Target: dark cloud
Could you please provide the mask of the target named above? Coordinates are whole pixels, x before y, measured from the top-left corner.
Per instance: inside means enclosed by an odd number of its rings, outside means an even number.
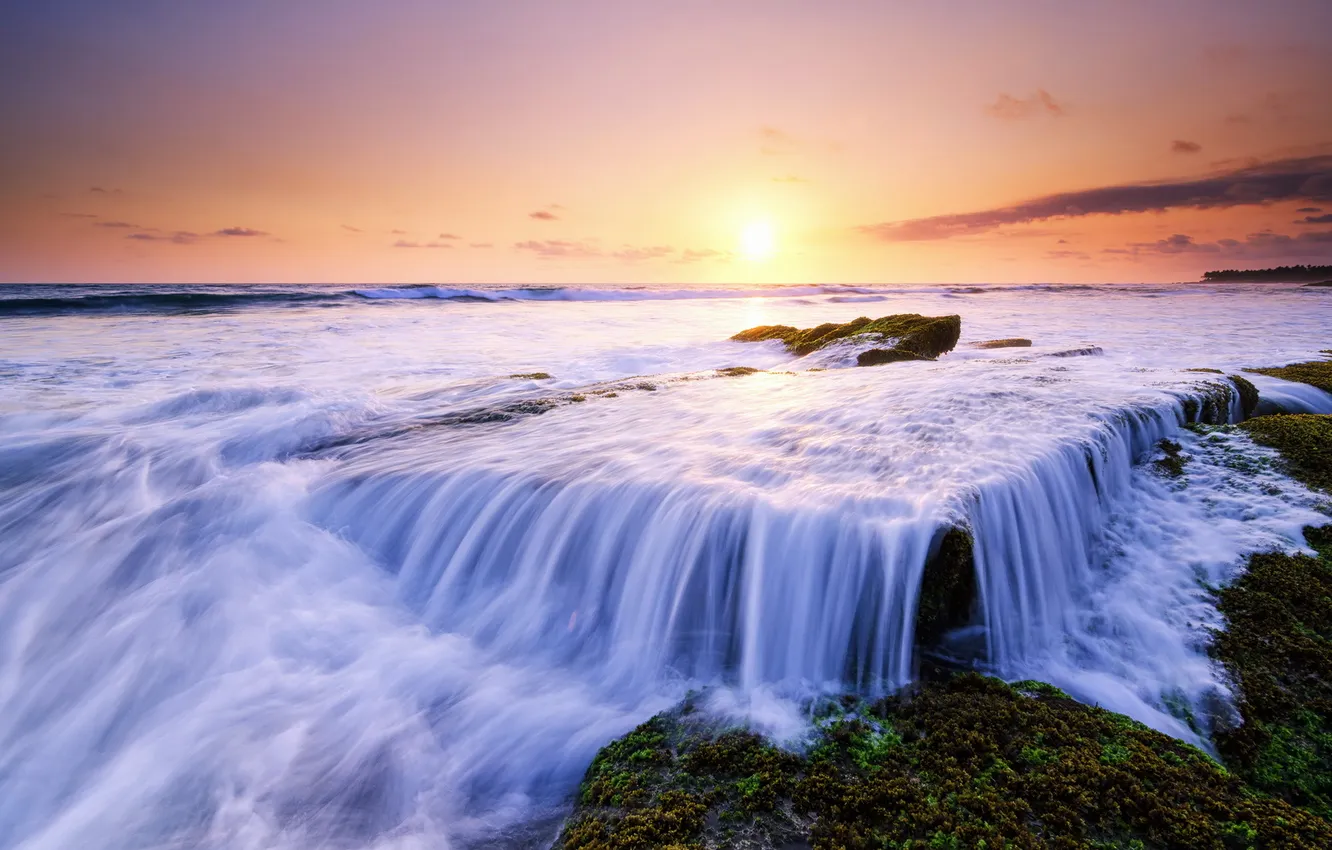
[[[362,229],[349,225],[345,224],[341,224],[340,227],[345,230],[355,233],[361,233],[364,231]]]
[[[267,236],[267,232],[246,227],[232,226],[215,231],[210,235],[228,237],[244,237]]]
[[[450,249],[454,246],[446,243],[432,242],[424,243],[413,241],[399,240],[394,243],[392,247],[396,248],[425,249]]]
[[[1064,239],[1065,238],[1060,238],[1057,242],[1056,244],[1068,244],[1068,240]]]
[[[1181,154],[1193,154],[1198,153],[1202,150],[1202,146],[1195,142],[1184,140],[1174,140],[1171,145],[1171,152]]]
[[[113,194],[117,195],[122,194],[122,190],[117,188],[115,189],[109,189],[99,186],[93,186],[88,191],[93,194],[100,194],[104,195],[109,194]]]
[[[1183,234],[1175,234],[1166,239],[1158,240],[1154,243],[1131,243],[1130,248],[1150,252],[1164,254],[1200,253],[1219,253],[1223,248],[1217,243],[1196,243],[1191,236]]]
[[[1305,218],[1294,223],[1301,224],[1332,224],[1332,213],[1327,214],[1306,216]]]
[[[791,184],[798,183],[804,183],[809,182],[804,178],[790,174],[780,177],[772,177],[771,180],[778,183],[787,183]]]
[[[542,258],[586,258],[599,257],[604,255],[602,251],[589,241],[546,240],[542,241],[530,240],[513,244],[516,250],[530,252]]]
[[[1006,93],[1001,93],[995,102],[986,107],[986,112],[994,117],[1006,120],[1020,120],[1043,115],[1054,117],[1063,117],[1066,109],[1043,89],[1038,89],[1036,93],[1025,99],[1016,98]]]
[[[529,217],[536,220],[549,221],[557,220],[558,216],[549,210],[543,209],[529,213]]]
[[[456,234],[448,233],[440,233],[437,238],[441,240],[458,240],[462,238]]]
[[[1003,226],[1092,215],[1114,215],[1183,208],[1212,209],[1286,201],[1332,201],[1332,155],[1290,159],[1252,165],[1193,179],[1111,186],[1036,198],[1003,208],[860,226],[860,231],[884,241],[928,241],[984,233]]]
[[[1302,207],[1295,210],[1297,213],[1308,214],[1316,214],[1322,212],[1322,208],[1318,207]]]
[[[151,230],[155,230],[155,228],[144,228],[136,224],[120,221],[101,221],[93,223],[93,226],[105,228],[120,229]]]

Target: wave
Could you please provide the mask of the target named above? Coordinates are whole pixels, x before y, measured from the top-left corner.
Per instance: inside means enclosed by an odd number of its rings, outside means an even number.
[[[225,291],[120,291],[101,293],[84,291],[65,296],[7,297],[0,296],[0,317],[36,317],[92,313],[145,313],[182,314],[219,311],[251,307],[309,306],[347,301],[349,295],[346,291],[272,290],[254,292],[233,289]]]
[[[710,289],[658,289],[646,287],[600,288],[558,287],[520,287],[504,289],[484,289],[432,286],[409,286],[354,290],[355,294],[370,300],[410,300],[433,299],[456,301],[495,302],[503,301],[574,302],[680,300],[752,298],[758,297],[783,298],[848,293],[873,296],[874,290],[860,287],[791,285]]]

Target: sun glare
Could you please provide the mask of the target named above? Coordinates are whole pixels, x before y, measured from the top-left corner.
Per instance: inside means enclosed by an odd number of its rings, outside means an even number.
[[[760,220],[749,223],[742,232],[740,241],[742,254],[750,261],[763,261],[768,259],[775,253],[776,245],[775,235],[770,222]]]

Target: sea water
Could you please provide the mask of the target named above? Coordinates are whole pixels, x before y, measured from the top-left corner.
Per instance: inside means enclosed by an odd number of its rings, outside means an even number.
[[[1332,293],[1287,285],[1172,286],[698,287],[0,287],[0,847],[510,847],[548,843],[596,749],[697,689],[715,706],[780,737],[798,738],[810,696],[840,690],[887,693],[919,674],[912,623],[924,564],[948,527],[972,532],[980,594],[970,623],[945,640],[953,661],[1012,679],[1037,678],[1206,748],[1208,724],[1232,712],[1230,688],[1205,651],[1210,629],[1220,624],[1209,589],[1232,579],[1250,551],[1301,547],[1300,530],[1328,509],[1240,433],[1185,431],[1185,404],[1226,373],[1318,357],[1332,323]],[[855,342],[796,358],[776,343],[732,343],[731,334],[760,323],[803,326],[904,312],[962,316],[962,343],[940,360],[855,369]],[[1295,410],[1332,412],[1332,395],[1253,375],[1265,398]],[[1189,459],[1182,479],[1163,477],[1152,465],[1161,438],[1178,440]],[[971,341],[1030,337],[1031,348],[977,350]]]

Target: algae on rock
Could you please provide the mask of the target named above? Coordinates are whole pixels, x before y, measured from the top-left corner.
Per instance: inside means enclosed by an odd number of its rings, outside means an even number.
[[[1122,716],[1070,700],[1059,690],[1029,681],[1012,686],[970,672],[870,704],[849,696],[823,706],[807,749],[801,755],[778,749],[750,731],[720,729],[685,708],[655,718],[601,752],[586,775],[577,810],[565,825],[556,846],[565,850],[646,850],[650,848],[901,848],[1192,847],[1221,849],[1252,846],[1295,848],[1332,846],[1332,823],[1252,790],[1200,751]]]
[[[1289,381],[1308,384],[1328,392],[1332,392],[1332,360],[1324,360],[1290,364],[1284,367],[1266,368],[1254,368],[1243,370],[1251,373],[1260,374]]]
[[[730,338],[735,341],[750,342],[780,339],[792,353],[803,356],[818,350],[838,340],[862,336],[872,340],[892,341],[891,347],[863,352],[858,365],[864,366],[901,360],[932,359],[952,350],[956,346],[961,330],[961,316],[928,317],[917,314],[897,314],[874,319],[860,317],[845,323],[827,323],[805,329],[782,325],[760,326],[741,331]]]

